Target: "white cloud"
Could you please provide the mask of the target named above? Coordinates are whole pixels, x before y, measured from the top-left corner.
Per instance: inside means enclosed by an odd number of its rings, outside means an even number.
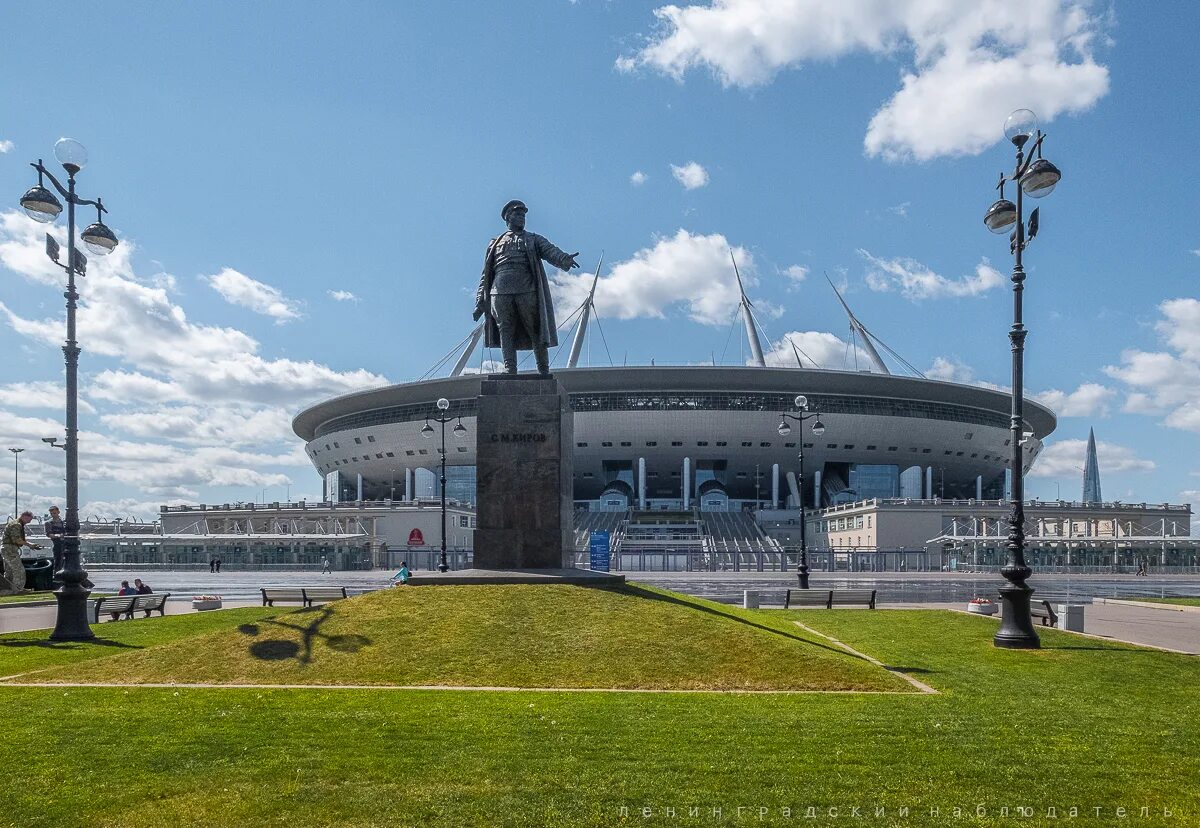
[[[831,333],[815,331],[793,331],[785,334],[778,340],[770,345],[770,349],[764,356],[767,366],[836,369],[853,369],[856,363],[865,369],[870,364],[865,353],[855,346],[851,348],[846,341]],[[797,351],[801,364],[797,366]]]
[[[299,306],[297,302],[286,297],[278,289],[245,275],[234,269],[226,267],[216,274],[202,278],[230,304],[246,308],[256,313],[274,318],[278,325],[300,317]]]
[[[1030,107],[1047,122],[1063,114],[1085,111],[1108,92],[1108,69],[1096,62],[1091,48],[1104,23],[1085,0],[1053,0],[1025,6],[1001,0],[890,0],[844,0],[836,4],[799,0],[713,0],[708,5],[662,6],[654,11],[661,27],[636,53],[618,58],[617,67],[626,72],[645,66],[681,80],[689,70],[707,67],[724,86],[751,87],[768,83],[781,69],[863,53],[906,61],[898,90],[876,111],[867,128],[863,146],[868,154],[894,160],[977,153],[1001,139],[1001,122],[1014,108]]]
[[[1035,399],[1052,409],[1059,417],[1087,417],[1106,416],[1109,411],[1109,406],[1118,393],[1114,390],[1096,383],[1083,383],[1074,392],[1065,392],[1055,388],[1035,395]]]
[[[504,365],[502,361],[484,359],[480,367],[468,366],[463,369],[463,374],[474,374],[478,373],[483,374],[501,373],[504,369]]]
[[[617,263],[598,280],[595,300],[599,311],[607,316],[623,319],[644,318],[664,318],[669,309],[683,306],[692,320],[709,325],[727,325],[740,300],[730,256],[730,244],[722,234],[699,235],[680,228],[674,236],[658,238],[653,246],[639,250],[628,260]],[[591,285],[593,273],[564,274],[560,272],[551,279],[556,307],[573,310],[583,302]],[[757,284],[757,271],[752,255],[745,248],[733,247],[733,254],[747,289]]]
[[[897,205],[886,208],[887,212],[902,218],[908,218],[908,210],[912,202],[906,201]]]
[[[648,176],[643,171],[639,170],[633,173],[630,177],[630,183],[636,187],[643,185],[648,180]]]
[[[933,365],[924,372],[928,379],[932,379],[967,384],[975,384],[974,370],[970,366],[956,359],[939,356],[934,359]]]
[[[0,140],[0,154],[4,154],[9,152],[14,149],[15,145],[11,140]]]
[[[1164,424],[1179,429],[1200,433],[1200,300],[1189,298],[1166,300],[1158,306],[1163,318],[1156,323],[1156,330],[1170,350],[1164,351],[1125,350],[1121,356],[1122,364],[1106,366],[1104,370],[1107,375],[1125,384],[1129,391],[1124,407],[1124,411],[1163,416]]]
[[[705,168],[695,161],[690,161],[682,166],[670,165],[673,177],[686,189],[691,190],[701,188],[709,183],[709,175]]]
[[[327,293],[333,300],[340,302],[348,301],[357,302],[359,301],[359,297],[347,290],[328,290]]]
[[[792,282],[797,284],[804,281],[810,272],[808,267],[799,265],[791,265],[781,272]]]
[[[872,290],[883,292],[898,290],[903,296],[914,301],[931,298],[952,297],[973,297],[1003,285],[1004,277],[984,259],[976,266],[974,275],[965,275],[955,279],[949,279],[938,274],[914,259],[902,257],[887,259],[876,257],[861,248],[858,252],[869,262],[865,281]]]
[[[1085,459],[1087,440],[1073,439],[1053,442],[1045,447],[1029,472],[1030,477],[1081,477]],[[1156,467],[1155,462],[1138,457],[1131,448],[1097,440],[1097,456],[1102,477],[1105,473],[1128,472],[1152,472]]]
[[[0,399],[3,405],[18,408],[32,408],[58,410],[64,410],[66,400],[64,387],[55,382],[47,381],[16,382],[0,386]],[[87,413],[92,413],[96,410],[86,399],[79,399],[80,410]],[[55,432],[43,436],[53,436],[59,432]]]
[[[110,256],[92,261],[78,314],[79,337],[90,356],[80,383],[85,415],[80,436],[81,466],[86,467],[86,485],[108,482],[122,491],[119,496],[101,499],[112,504],[124,498],[203,498],[213,487],[259,488],[290,483],[289,469],[312,469],[290,427],[290,417],[300,407],[321,398],[385,384],[387,379],[366,371],[338,371],[313,361],[263,358],[258,341],[241,330],[191,321],[172,295],[174,281],[161,272],[142,278],[130,264],[137,244],[126,238]],[[15,414],[13,399],[0,408],[0,444],[27,445],[31,450],[22,458],[22,478],[49,491],[61,491],[62,452],[42,445],[39,438],[62,433],[60,420]],[[59,288],[61,275],[42,270],[45,227],[11,211],[0,214],[0,264],[34,282]],[[0,315],[15,332],[57,353],[64,332],[60,315],[31,320],[0,303]],[[58,382],[11,383],[32,407],[57,411],[63,404]]]

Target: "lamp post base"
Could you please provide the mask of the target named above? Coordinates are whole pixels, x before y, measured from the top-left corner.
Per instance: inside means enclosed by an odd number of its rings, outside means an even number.
[[[996,647],[1012,649],[1040,649],[1040,639],[1034,627],[1030,609],[1030,600],[1033,590],[1025,585],[1007,585],[999,589],[1001,598],[1002,620],[1000,628],[994,637],[993,642]]]
[[[66,584],[55,591],[55,597],[58,603],[56,625],[49,638],[54,641],[83,641],[92,640],[96,637],[88,622],[88,597],[91,591],[78,584]]]
[[[798,570],[799,584],[801,589],[809,589],[809,578],[810,576],[809,569],[806,558],[802,558],[802,560]]]

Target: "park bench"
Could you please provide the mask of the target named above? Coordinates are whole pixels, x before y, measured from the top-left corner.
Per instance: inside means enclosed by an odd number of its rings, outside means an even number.
[[[1042,626],[1057,627],[1058,615],[1053,609],[1049,601],[1044,600],[1031,602],[1030,611],[1033,618],[1042,620]]]
[[[860,589],[827,590],[797,589],[788,589],[785,598],[785,609],[797,606],[819,606],[830,609],[834,606],[865,604],[872,610],[876,608],[876,590]]]
[[[261,588],[263,606],[269,606],[273,607],[275,602],[299,603],[305,606],[312,606],[314,601],[322,602],[348,598],[346,587],[269,587]]]
[[[158,611],[161,616],[165,616],[165,604],[171,593],[156,594],[158,593],[122,596],[113,596],[97,599],[95,603],[95,623],[99,623],[103,614],[117,614],[127,619],[133,619],[135,612],[141,611],[145,613],[144,617],[149,617],[153,611]]]

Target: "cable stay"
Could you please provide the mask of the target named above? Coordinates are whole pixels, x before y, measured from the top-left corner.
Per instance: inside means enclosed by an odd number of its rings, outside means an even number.
[[[416,381],[421,381],[427,379],[441,367],[455,354],[469,342],[472,342],[466,353],[464,358],[469,358],[470,352],[473,348],[483,330],[482,323],[473,329],[465,338],[460,341],[448,352],[444,355],[428,370]],[[460,359],[460,362],[465,366],[465,359]]]
[[[752,306],[745,292],[744,287],[732,248],[730,248],[730,254],[740,296],[739,308],[742,313],[747,335],[747,341],[750,347],[754,364],[759,367],[766,367],[765,361],[755,319],[751,309]]]

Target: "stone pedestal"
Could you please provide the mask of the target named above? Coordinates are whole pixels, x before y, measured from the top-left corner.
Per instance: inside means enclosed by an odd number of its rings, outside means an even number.
[[[565,555],[573,549],[573,420],[566,393],[555,378],[532,375],[493,375],[481,381],[477,420],[477,526],[474,536],[474,564],[477,569],[499,570],[522,569],[562,569]]]

